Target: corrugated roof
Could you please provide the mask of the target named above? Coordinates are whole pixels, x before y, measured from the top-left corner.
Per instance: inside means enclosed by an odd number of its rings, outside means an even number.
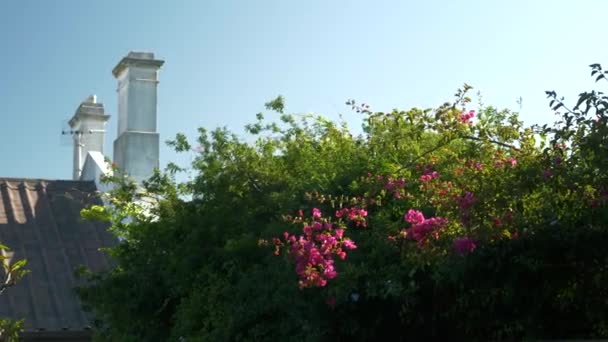
[[[8,317],[18,319],[25,318],[25,331],[45,331],[86,330],[90,324],[90,316],[83,311],[74,289],[80,282],[74,275],[75,268],[83,265],[95,271],[110,267],[110,259],[98,248],[112,246],[117,241],[106,231],[107,225],[98,222],[84,221],[80,218],[80,210],[92,204],[102,204],[97,196],[94,182],[86,181],[76,181],[0,178],[0,242],[10,247],[15,254],[14,261],[24,258],[28,260],[27,268],[32,271],[14,286],[7,289],[0,297],[0,317]]]

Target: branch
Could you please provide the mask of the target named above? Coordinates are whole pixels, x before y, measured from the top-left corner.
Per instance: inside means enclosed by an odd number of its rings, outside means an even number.
[[[547,97],[552,99],[551,103],[550,101],[550,106],[551,110],[556,111],[560,108],[564,108],[568,113],[575,115],[576,113],[571,109],[567,107],[563,101],[557,98],[557,94],[553,91],[549,92],[548,90],[546,93],[548,95]],[[554,101],[558,103],[558,105],[553,105]]]
[[[429,150],[428,150],[421,154],[416,157],[407,164],[398,169],[397,172],[410,167],[414,165],[414,163],[423,157],[447,145],[451,143],[454,140],[448,140],[445,142],[441,143]]]
[[[438,150],[439,149],[451,143],[456,139],[452,139],[445,142],[441,143],[434,147],[417,156],[413,160],[399,168],[397,171],[398,172],[407,168],[411,167],[417,161],[427,155]],[[520,149],[512,145],[506,143],[491,139],[486,140],[478,137],[472,136],[461,136],[457,138],[473,140],[482,142],[487,141],[494,144],[504,147],[512,149],[516,151],[520,151]]]
[[[14,284],[5,283],[0,285],[0,294],[2,294],[5,290],[13,285]]]
[[[7,273],[5,281],[1,284],[0,285],[0,294],[1,294],[8,288],[14,285],[15,283],[13,280],[12,273],[8,269],[4,271]]]
[[[512,145],[502,142],[496,140],[490,139],[485,140],[481,138],[473,136],[463,136],[460,138],[478,141],[484,142],[482,141],[487,141],[494,144],[508,148],[513,149],[517,151],[520,151],[520,149]]]

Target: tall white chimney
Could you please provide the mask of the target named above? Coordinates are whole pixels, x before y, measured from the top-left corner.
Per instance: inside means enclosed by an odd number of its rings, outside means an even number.
[[[131,52],[120,61],[112,71],[118,82],[118,131],[117,138],[114,142],[114,161],[121,170],[139,182],[146,179],[152,175],[154,169],[159,166],[159,135],[156,131],[157,125],[157,96],[158,72],[165,61],[155,59],[153,53],[141,52]]]
[[[110,116],[105,114],[103,103],[98,103],[95,95],[91,95],[84,100],[78,107],[74,115],[69,122],[74,143],[73,160],[73,180],[79,180],[81,175],[84,163],[89,152],[96,151],[103,154],[104,141],[105,135],[105,126]]]

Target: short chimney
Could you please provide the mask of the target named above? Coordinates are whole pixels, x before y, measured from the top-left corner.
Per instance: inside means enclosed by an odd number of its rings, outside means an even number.
[[[157,125],[157,98],[158,72],[165,61],[155,59],[153,53],[143,52],[131,52],[123,58],[112,71],[118,82],[118,131],[117,138],[114,142],[114,160],[118,168],[138,182],[142,181],[150,177],[159,165],[159,135],[156,131]]]
[[[73,137],[74,146],[73,159],[73,179],[79,181],[84,163],[89,152],[96,151],[103,154],[104,141],[105,135],[105,126],[110,116],[106,115],[103,104],[97,102],[96,95],[91,95],[84,100],[78,107],[74,115],[69,122],[71,130],[70,132]]]

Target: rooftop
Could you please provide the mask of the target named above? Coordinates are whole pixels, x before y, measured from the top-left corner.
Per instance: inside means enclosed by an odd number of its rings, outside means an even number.
[[[107,225],[99,222],[84,221],[80,219],[80,211],[91,204],[101,204],[94,181],[76,181],[10,178],[0,178],[0,242],[10,247],[14,253],[14,260],[25,258],[28,262],[27,267],[31,272],[0,296],[0,317],[6,317],[25,320],[25,331],[86,331],[90,325],[90,316],[82,310],[80,303],[73,288],[79,284],[79,280],[74,276],[74,270],[82,265],[96,271],[110,267],[110,259],[98,249],[116,244],[116,240],[107,230]]]

